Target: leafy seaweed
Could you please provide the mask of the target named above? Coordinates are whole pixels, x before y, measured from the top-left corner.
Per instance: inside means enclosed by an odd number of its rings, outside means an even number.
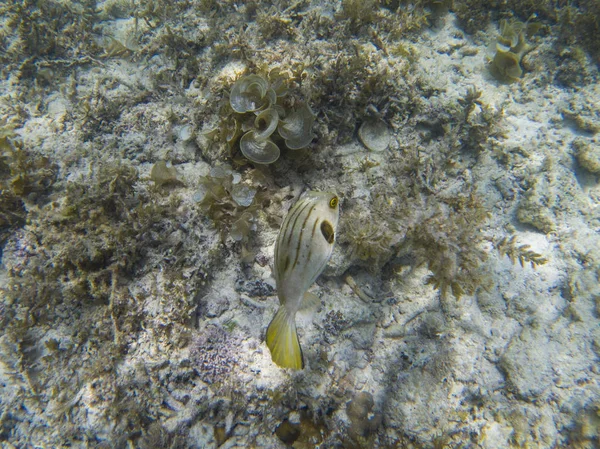
[[[500,240],[494,242],[494,245],[500,254],[508,256],[513,264],[514,264],[518,261],[522,268],[525,263],[530,263],[531,267],[535,268],[540,265],[547,263],[547,259],[541,255],[531,250],[528,244],[518,245],[516,236],[512,235],[509,239],[507,235]]]
[[[487,258],[487,254],[483,247],[484,239],[483,229],[489,217],[489,213],[477,195],[471,193],[467,195],[461,195],[445,203],[441,202],[422,219],[409,228],[407,234],[407,242],[413,251],[418,264],[426,264],[432,274],[426,281],[440,291],[443,298],[450,292],[458,298],[464,294],[472,294],[480,287],[485,287],[488,280],[488,276],[483,263]]]

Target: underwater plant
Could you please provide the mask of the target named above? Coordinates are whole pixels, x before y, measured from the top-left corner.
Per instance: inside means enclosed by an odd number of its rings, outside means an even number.
[[[542,256],[541,254],[537,253],[530,249],[530,245],[525,244],[521,245],[517,245],[516,236],[513,236],[509,238],[506,236],[499,241],[494,242],[494,245],[500,254],[508,256],[514,265],[518,259],[520,266],[523,267],[525,263],[530,263],[531,267],[535,268],[539,265],[547,264],[547,259]]]
[[[77,406],[69,401],[84,384],[93,379],[115,392],[118,388],[110,381],[115,361],[124,355],[123,350],[135,337],[140,329],[139,297],[134,301],[131,291],[120,286],[135,269],[149,264],[137,264],[160,244],[156,238],[159,232],[170,234],[174,229],[166,219],[176,208],[176,200],[162,203],[160,199],[134,189],[139,180],[137,168],[125,162],[101,160],[87,176],[70,180],[62,186],[53,185],[41,193],[52,194],[55,199],[44,204],[40,199],[27,211],[28,229],[14,233],[6,245],[7,285],[1,287],[6,320],[1,323],[7,344],[0,347],[1,356],[17,371],[27,374],[30,393],[40,392],[37,401],[47,407],[50,402],[66,413]],[[49,339],[41,341],[34,335],[45,335],[48,329],[64,329]],[[72,363],[77,366],[77,376],[64,383],[65,372],[70,372]],[[107,408],[117,407],[120,400],[107,401]],[[25,318],[18,310],[24,306],[30,310]],[[180,317],[170,316],[170,323],[181,322]],[[37,353],[24,362],[23,353]],[[189,310],[184,310],[182,316],[189,317]],[[172,263],[161,258],[161,264]],[[28,205],[32,195],[26,198]]]
[[[514,81],[522,77],[523,71],[520,64],[524,55],[533,48],[526,41],[526,36],[534,34],[539,29],[540,25],[536,23],[523,22],[516,20],[500,20],[500,32],[495,47],[495,53],[490,66],[490,70],[495,77],[502,81]]]
[[[394,252],[394,235],[384,223],[369,216],[366,211],[350,213],[344,222],[343,232],[340,232],[340,242],[348,244],[350,253],[349,257],[358,259],[369,264],[375,270],[385,264],[392,256]]]
[[[408,245],[416,260],[416,265],[426,265],[432,273],[426,283],[439,290],[442,298],[446,298],[450,293],[459,299],[463,294],[472,294],[480,287],[485,287],[489,279],[484,262],[488,255],[483,246],[485,239],[482,231],[489,219],[489,213],[479,196],[474,191],[467,195],[463,194],[437,202],[411,226],[407,229],[406,238],[402,246]]]
[[[364,121],[360,127],[358,133],[358,135],[361,141],[370,151],[377,152],[382,152],[386,150],[390,144],[391,136],[388,126],[381,118],[371,118]]]
[[[34,200],[36,195],[41,195],[49,189],[55,181],[57,168],[47,157],[35,155],[26,149],[21,141],[12,131],[0,129],[0,173],[6,173],[7,188],[15,195],[22,197],[30,197],[29,200]]]
[[[315,115],[308,106],[304,105],[294,109],[286,109],[281,99],[288,94],[283,78],[277,73],[271,83],[261,75],[252,74],[244,76],[237,80],[232,87],[229,99],[229,104],[234,114],[233,118],[228,118],[227,127],[232,130],[226,134],[226,141],[232,146],[236,141],[239,135],[243,131],[243,136],[239,139],[239,146],[242,153],[247,159],[257,164],[270,164],[276,162],[280,155],[280,148],[272,139],[277,139],[276,131],[280,138],[284,140],[286,147],[291,150],[306,148],[311,142],[315,136],[312,132]]]
[[[150,178],[155,184],[157,186],[173,185],[182,183],[178,176],[178,173],[176,168],[172,166],[168,167],[166,161],[160,160],[154,164],[151,170]]]
[[[225,241],[228,234],[236,241],[244,241],[253,228],[254,212],[257,207],[253,206],[260,182],[255,178],[243,183],[240,173],[234,172],[228,164],[211,168],[209,175],[201,178],[199,188],[194,196],[194,200],[205,213],[217,224],[221,234],[221,241]]]
[[[0,246],[4,242],[12,230],[25,224],[27,213],[24,200],[31,202],[39,202],[41,198],[45,197],[56,180],[57,168],[48,158],[32,154],[23,144],[10,127],[0,127]]]

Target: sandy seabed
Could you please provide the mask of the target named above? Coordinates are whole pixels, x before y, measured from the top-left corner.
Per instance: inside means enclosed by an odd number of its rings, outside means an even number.
[[[102,48],[98,56],[38,57],[35,63],[7,66],[7,79],[0,81],[3,162],[2,265],[0,272],[0,439],[3,447],[224,447],[557,448],[594,448],[600,444],[599,328],[600,275],[600,92],[597,67],[584,55],[573,70],[558,58],[551,29],[532,37],[521,63],[524,76],[511,82],[497,80],[489,69],[498,23],[472,36],[461,30],[452,11],[430,19],[430,25],[396,38],[386,26],[394,12],[381,10],[363,26],[342,17],[339,4],[291,5],[270,22],[233,3],[213,13],[189,6],[176,17],[137,20],[107,2],[91,36]],[[342,199],[338,242],[328,267],[311,290],[321,301],[298,314],[297,323],[306,367],[297,373],[273,365],[263,334],[278,305],[272,270],[274,242],[283,216],[303,191],[309,189],[338,191]],[[227,134],[236,119],[227,108],[229,88],[244,73],[274,74],[274,70],[289,82],[289,105],[308,102],[316,114],[314,143],[306,150],[284,150],[277,163],[257,168],[245,161]],[[368,151],[356,133],[363,123],[378,119],[386,124],[390,144],[383,152]],[[243,183],[258,192],[251,207],[238,206],[229,196],[230,183]],[[160,182],[151,170],[161,159],[176,169],[171,180]],[[213,204],[198,204],[198,190],[208,185],[220,190]],[[215,168],[228,163],[228,175],[216,176]]]

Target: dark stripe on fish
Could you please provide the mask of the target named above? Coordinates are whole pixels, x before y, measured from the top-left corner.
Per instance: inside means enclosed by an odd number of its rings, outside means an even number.
[[[319,221],[320,220],[315,220],[315,222],[313,226],[311,237],[311,240],[314,239],[315,232],[317,227],[317,225]]]
[[[317,205],[318,204],[313,204],[304,221],[300,230],[298,241],[296,248],[296,253],[294,262],[292,266],[292,270],[296,267],[298,260],[300,252],[300,248],[304,232],[305,227],[312,213],[315,209]]]
[[[293,235],[293,231],[296,225],[298,219],[304,210],[309,206],[310,206],[310,202],[306,201],[305,203],[298,207],[298,212],[295,216],[292,225],[290,226],[291,221],[292,223],[291,217],[287,224],[286,230],[283,235],[284,239],[288,229],[290,230],[289,234],[287,237],[287,244],[289,245],[291,241],[291,239]]]
[[[287,237],[288,243],[288,247],[291,239],[293,228],[290,230],[290,224],[295,214],[295,219],[297,219],[305,205],[306,200],[302,200],[293,206],[288,214],[289,216],[284,219],[284,223],[279,235],[275,250],[275,258],[276,264],[280,264],[282,262],[279,258],[279,251],[280,247],[283,243]],[[289,229],[291,234],[288,237],[287,235]]]
[[[317,218],[314,223],[311,235],[311,240],[315,238],[314,237],[319,220]],[[312,246],[311,244],[307,258],[307,264],[310,264],[310,262],[312,254]]]

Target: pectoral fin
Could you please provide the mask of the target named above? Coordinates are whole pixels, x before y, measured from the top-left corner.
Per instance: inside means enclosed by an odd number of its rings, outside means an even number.
[[[302,352],[298,339],[295,321],[295,317],[289,314],[285,307],[280,307],[268,327],[266,335],[266,341],[271,353],[273,362],[284,368],[289,368],[298,370],[304,368]]]
[[[317,308],[321,303],[321,301],[319,297],[313,293],[307,291],[304,295],[302,303],[300,307],[299,311],[302,312],[310,311]]]

